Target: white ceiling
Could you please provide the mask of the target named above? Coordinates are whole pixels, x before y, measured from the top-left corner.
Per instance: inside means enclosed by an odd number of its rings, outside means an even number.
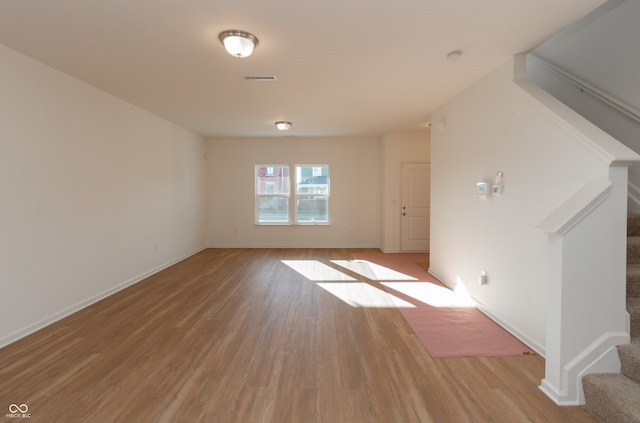
[[[0,5],[0,43],[36,59],[155,114],[206,137],[251,136],[282,136],[274,127],[275,120],[293,121],[289,136],[378,135],[390,132],[426,130],[429,114],[513,54],[527,52],[604,2],[600,0],[396,0],[392,1],[346,0],[305,1],[301,0],[1,0]],[[242,60],[227,55],[217,37],[224,29],[244,29],[260,38],[253,56]],[[243,76],[276,75],[276,82],[247,82]],[[461,60],[448,62],[445,54],[455,49],[465,50]]]

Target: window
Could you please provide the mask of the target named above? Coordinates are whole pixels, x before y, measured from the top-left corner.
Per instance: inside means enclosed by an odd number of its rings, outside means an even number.
[[[329,169],[327,165],[296,165],[296,194],[295,198],[296,208],[296,223],[329,223],[328,211],[329,193]]]
[[[329,224],[329,165],[295,165],[295,174],[294,201],[290,203],[291,189],[288,165],[255,165],[256,224],[289,224],[293,223],[298,224]],[[292,220],[289,216],[296,216]]]
[[[289,223],[289,202],[290,190],[289,167],[285,165],[257,165],[255,168],[256,181],[255,185],[256,199],[256,223]]]

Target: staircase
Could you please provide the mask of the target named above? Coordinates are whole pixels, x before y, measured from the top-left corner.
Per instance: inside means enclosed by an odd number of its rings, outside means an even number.
[[[628,216],[627,231],[627,310],[630,315],[631,322],[630,326],[631,344],[617,346],[621,366],[621,373],[591,374],[584,376],[582,382],[587,406],[607,423],[640,423],[640,214],[632,214]]]

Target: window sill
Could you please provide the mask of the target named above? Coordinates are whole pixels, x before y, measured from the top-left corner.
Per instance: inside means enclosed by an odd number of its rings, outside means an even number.
[[[253,226],[331,226],[331,222],[309,222],[291,223],[279,222],[267,223],[259,222],[261,223],[256,222]]]

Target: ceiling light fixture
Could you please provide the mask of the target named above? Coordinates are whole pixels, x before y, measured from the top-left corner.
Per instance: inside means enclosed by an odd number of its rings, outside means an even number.
[[[463,53],[463,51],[461,50],[456,50],[449,52],[446,56],[449,61],[456,61],[460,59]]]
[[[276,121],[275,124],[277,128],[278,129],[282,131],[286,131],[290,129],[292,125],[292,123],[288,121]]]
[[[228,53],[235,57],[244,58],[250,56],[255,48],[258,44],[258,39],[250,33],[238,30],[228,30],[220,33],[219,38]]]

